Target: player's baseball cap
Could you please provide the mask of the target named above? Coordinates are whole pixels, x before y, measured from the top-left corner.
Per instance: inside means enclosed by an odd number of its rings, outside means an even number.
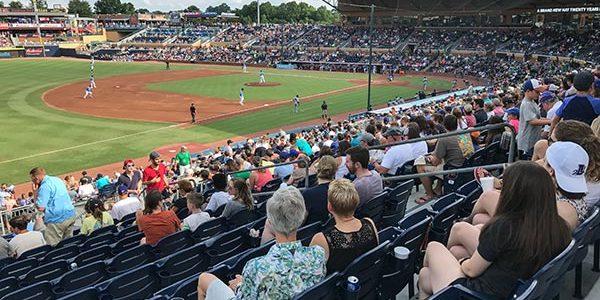
[[[586,151],[580,146],[572,142],[554,142],[547,150],[546,155],[546,159],[549,165],[554,169],[557,185],[563,190],[570,193],[587,193],[588,189],[587,188],[585,175],[589,161],[589,157]]]
[[[543,85],[542,85],[540,81],[536,79],[529,79],[524,82],[522,86],[522,91],[525,92],[529,91],[534,90],[541,92],[545,90],[547,87]]]
[[[160,154],[158,152],[154,151],[152,151],[149,155],[149,159],[151,160],[156,159],[160,157]]]
[[[539,98],[540,103],[545,103],[550,102],[556,98],[555,94],[550,91],[544,91],[540,96],[540,100]]]
[[[123,195],[128,193],[128,189],[126,185],[122,184],[118,186],[117,190],[119,195]]]
[[[506,111],[507,115],[513,115],[518,116],[520,115],[520,111],[519,108],[514,107],[512,108],[511,108]]]

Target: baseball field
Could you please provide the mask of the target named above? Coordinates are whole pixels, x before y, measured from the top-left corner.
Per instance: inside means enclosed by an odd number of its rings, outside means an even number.
[[[344,114],[365,109],[367,95],[367,75],[361,74],[265,69],[266,80],[274,86],[252,86],[258,79],[259,69],[249,68],[246,74],[238,67],[207,65],[171,65],[171,70],[166,70],[162,63],[120,63],[95,61],[96,85],[93,99],[84,100],[83,95],[89,76],[89,61],[65,59],[38,60],[30,59],[12,60],[0,60],[0,118],[1,128],[0,149],[0,182],[21,183],[28,180],[28,170],[35,166],[43,166],[52,174],[62,174],[121,161],[125,158],[142,157],[152,150],[163,146],[183,143],[206,144],[230,138],[252,137],[258,132],[291,126],[312,120],[317,124],[322,100],[327,100],[330,115]],[[421,87],[421,76],[403,76],[390,83],[382,77],[375,77],[372,89],[372,102],[374,106],[380,105],[397,96],[412,97]],[[430,77],[430,87],[440,90],[450,88],[450,79]],[[199,124],[191,125],[188,107],[193,102],[197,107]],[[297,94],[301,100],[300,111],[294,114],[290,100]],[[238,105],[239,89],[244,87],[246,106]]]

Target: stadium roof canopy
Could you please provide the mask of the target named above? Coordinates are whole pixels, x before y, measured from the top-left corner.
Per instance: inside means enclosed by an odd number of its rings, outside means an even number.
[[[368,14],[370,10],[368,6],[372,4],[376,6],[375,10],[377,15],[397,16],[441,16],[464,15],[491,14],[533,12],[541,8],[558,8],[569,7],[598,6],[598,0],[589,0],[587,1],[577,0],[468,0],[322,0],[336,7],[342,14],[359,16]]]

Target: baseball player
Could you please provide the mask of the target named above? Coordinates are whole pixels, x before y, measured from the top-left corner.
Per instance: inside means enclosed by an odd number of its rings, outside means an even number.
[[[242,67],[243,69],[243,73],[247,73],[247,66],[244,60]]]
[[[196,121],[196,108],[194,103],[191,103],[191,104],[189,108],[191,116],[192,121],[191,122],[191,123],[195,123]]]
[[[85,94],[83,98],[83,99],[87,99],[88,97],[93,98],[93,90],[91,86],[87,86],[85,90]]]
[[[91,88],[95,88],[97,87],[96,85],[94,76],[92,76],[94,75],[90,76],[90,86]]]
[[[299,95],[297,95],[293,98],[294,112],[294,113],[298,113],[299,105],[300,104]]]
[[[242,107],[244,104],[244,88],[241,88],[239,94],[239,103]]]
[[[422,82],[423,80],[423,90],[426,91],[429,84],[429,82],[427,76],[424,76]]]
[[[326,120],[328,117],[328,106],[325,100],[323,100],[321,107],[322,113],[321,117]]]
[[[455,79],[452,80],[452,85],[451,89],[452,91],[456,90],[457,86],[457,80]]]
[[[259,84],[266,83],[264,72],[262,69],[259,72]]]

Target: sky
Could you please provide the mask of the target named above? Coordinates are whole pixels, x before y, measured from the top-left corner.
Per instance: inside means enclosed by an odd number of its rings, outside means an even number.
[[[164,11],[168,11],[184,9],[191,5],[196,5],[202,10],[209,6],[215,6],[224,2],[233,8],[237,8],[249,3],[253,0],[120,0],[123,2],[132,2],[136,8],[146,8],[152,11],[157,10]],[[296,2],[305,2],[317,7],[324,5],[326,5],[322,0],[296,0]],[[66,7],[69,1],[69,0],[46,0],[50,7],[54,4],[61,4]],[[270,0],[271,3],[277,5],[283,2],[291,2],[288,0]],[[95,0],[88,0],[93,7]],[[21,0],[24,3],[28,3],[31,1]],[[11,2],[8,0],[3,1],[6,3]],[[261,0],[262,2],[267,0]]]

